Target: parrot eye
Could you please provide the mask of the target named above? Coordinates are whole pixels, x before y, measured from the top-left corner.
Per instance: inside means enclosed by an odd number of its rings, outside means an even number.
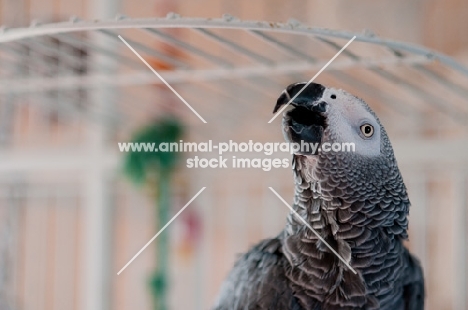
[[[374,127],[372,125],[368,124],[365,124],[361,125],[360,129],[363,135],[368,138],[372,136],[374,132]]]

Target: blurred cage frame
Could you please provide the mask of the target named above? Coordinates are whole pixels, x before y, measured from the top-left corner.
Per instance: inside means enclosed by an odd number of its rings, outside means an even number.
[[[0,309],[26,309],[32,305],[19,305],[18,294],[22,294],[33,284],[24,279],[14,284],[15,268],[27,247],[19,248],[19,226],[34,223],[34,218],[20,218],[23,209],[51,205],[72,210],[67,215],[71,224],[76,216],[87,224],[73,232],[75,240],[82,238],[88,268],[82,277],[73,272],[72,277],[80,277],[82,290],[70,286],[70,296],[52,297],[53,310],[71,304],[77,309],[104,309],[109,306],[102,296],[110,289],[114,263],[109,266],[112,239],[107,232],[111,232],[110,211],[103,197],[117,201],[114,172],[119,162],[119,154],[109,149],[109,143],[127,139],[130,131],[156,114],[161,105],[151,98],[157,90],[160,96],[171,96],[164,89],[151,87],[162,82],[138,60],[117,37],[120,33],[146,60],[165,63],[168,69],[159,72],[172,85],[204,116],[210,111],[220,118],[236,117],[236,109],[224,109],[206,99],[207,94],[217,93],[215,98],[223,98],[243,108],[258,109],[246,97],[254,95],[272,103],[278,94],[288,82],[309,80],[354,34],[357,40],[323,73],[322,80],[370,95],[372,107],[406,123],[409,127],[405,130],[389,121],[388,131],[420,138],[465,135],[468,122],[468,107],[464,102],[468,96],[468,70],[452,58],[420,46],[381,38],[371,33],[353,33],[308,27],[295,20],[284,23],[245,21],[226,15],[219,19],[187,18],[171,13],[165,18],[135,19],[119,16],[113,20],[89,21],[73,18],[66,22],[46,24],[33,23],[27,28],[1,28],[0,33],[0,92],[2,96],[0,108],[0,142],[3,153],[0,157],[0,201]],[[467,231],[465,170],[447,176],[457,184],[453,197],[458,197],[455,212],[461,220],[455,227],[463,238],[456,246],[462,258],[454,263],[466,276]],[[426,234],[424,208],[413,206],[411,220],[412,232],[422,240],[414,251],[420,254],[426,251]],[[169,109],[182,117],[191,128],[191,136],[195,141],[203,140],[202,123],[181,104]],[[418,177],[407,179],[413,204],[425,204],[425,172],[421,171]],[[23,118],[34,120],[33,113],[42,115],[34,130],[40,132],[39,140],[25,141],[13,133],[29,131],[16,114],[23,114]],[[57,183],[54,174],[58,168],[71,171],[86,170],[82,179],[70,180],[58,173],[65,181]],[[457,310],[466,308],[467,278],[462,276],[456,296]],[[54,154],[29,152],[26,147],[47,141],[53,150],[62,150]],[[56,247],[69,245],[66,257],[55,258],[71,261],[79,249],[58,237]],[[42,309],[48,309],[47,297],[35,295],[32,303],[42,303]],[[71,147],[77,146],[86,150],[84,158]],[[190,182],[194,189],[203,182],[194,177]],[[226,131],[212,131],[215,139],[220,139]],[[206,306],[205,301],[197,299],[194,304],[201,309]],[[51,174],[44,175],[38,170],[51,168]],[[48,229],[44,224],[37,224],[33,229]],[[59,237],[60,222],[53,224]],[[241,87],[247,96],[238,95]],[[169,46],[181,52],[174,54]],[[22,293],[15,291],[19,286],[23,289]],[[355,69],[365,73],[354,74]],[[183,197],[187,193],[174,193]]]

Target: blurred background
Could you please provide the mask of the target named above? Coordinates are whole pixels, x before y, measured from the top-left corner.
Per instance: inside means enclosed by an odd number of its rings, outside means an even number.
[[[299,29],[300,24],[363,34],[315,81],[347,90],[365,99],[378,114],[390,136],[412,201],[409,248],[419,257],[425,270],[428,309],[468,309],[467,167],[468,161],[467,72],[459,68],[468,66],[468,2],[460,0],[434,1],[364,1],[194,0],[190,1],[96,0],[0,0],[0,8],[0,104],[0,310],[92,310],[155,309],[155,299],[166,299],[168,309],[209,309],[221,283],[237,257],[261,239],[275,236],[284,226],[287,209],[267,188],[271,186],[290,202],[293,194],[291,169],[186,169],[184,160],[197,154],[180,154],[179,158],[156,158],[120,153],[117,144],[143,138],[193,141],[282,142],[279,118],[267,125],[277,97],[291,83],[309,80],[348,40],[348,36],[313,35],[195,27],[151,29],[137,18],[165,17],[171,11],[186,17],[219,18],[228,13],[242,20],[258,21],[288,23],[284,28]],[[375,42],[379,37],[421,45],[453,57],[458,62],[451,67],[426,55]],[[208,122],[204,124],[116,37],[121,34]],[[164,222],[184,206],[203,186],[208,188],[119,276],[117,272],[154,236]],[[61,33],[38,35],[43,24],[61,22]],[[126,25],[123,29],[107,28],[91,21],[110,18],[108,25]],[[69,31],[85,25],[89,30]],[[179,21],[177,15],[169,15],[169,20]],[[223,22],[237,21],[225,16]]]

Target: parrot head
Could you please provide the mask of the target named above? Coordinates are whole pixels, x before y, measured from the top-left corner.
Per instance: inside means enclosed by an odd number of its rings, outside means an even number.
[[[313,83],[296,83],[288,86],[282,93],[278,99],[274,111],[275,112],[294,98],[290,105],[293,107],[283,114],[283,134],[287,142],[300,144],[305,143],[313,143],[318,145],[314,153],[312,148],[302,148],[294,154],[296,163],[299,161],[303,163],[301,167],[307,166],[309,182],[317,181],[322,182],[333,178],[336,184],[338,175],[344,176],[349,185],[365,182],[372,182],[383,185],[387,176],[392,177],[399,174],[391,145],[385,130],[376,115],[364,101],[343,90],[326,87],[322,85]]]

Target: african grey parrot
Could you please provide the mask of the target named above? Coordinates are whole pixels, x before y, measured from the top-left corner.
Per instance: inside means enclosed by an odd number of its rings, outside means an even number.
[[[390,310],[407,309],[424,309],[424,286],[423,273],[418,261],[403,245],[403,240],[407,239],[408,215],[410,203],[388,136],[374,113],[364,101],[344,91],[311,83],[292,101],[293,108],[284,114],[282,123],[285,139],[290,142],[347,142],[355,142],[355,152],[316,152],[312,154],[304,149],[294,154],[292,163],[295,183],[294,209],[358,274],[353,273],[297,216],[291,213],[288,217],[285,229],[275,238],[262,241],[240,257],[224,283],[214,306],[215,310],[240,309],[386,309]],[[278,99],[274,112],[290,101],[307,83],[297,83],[287,87]]]

